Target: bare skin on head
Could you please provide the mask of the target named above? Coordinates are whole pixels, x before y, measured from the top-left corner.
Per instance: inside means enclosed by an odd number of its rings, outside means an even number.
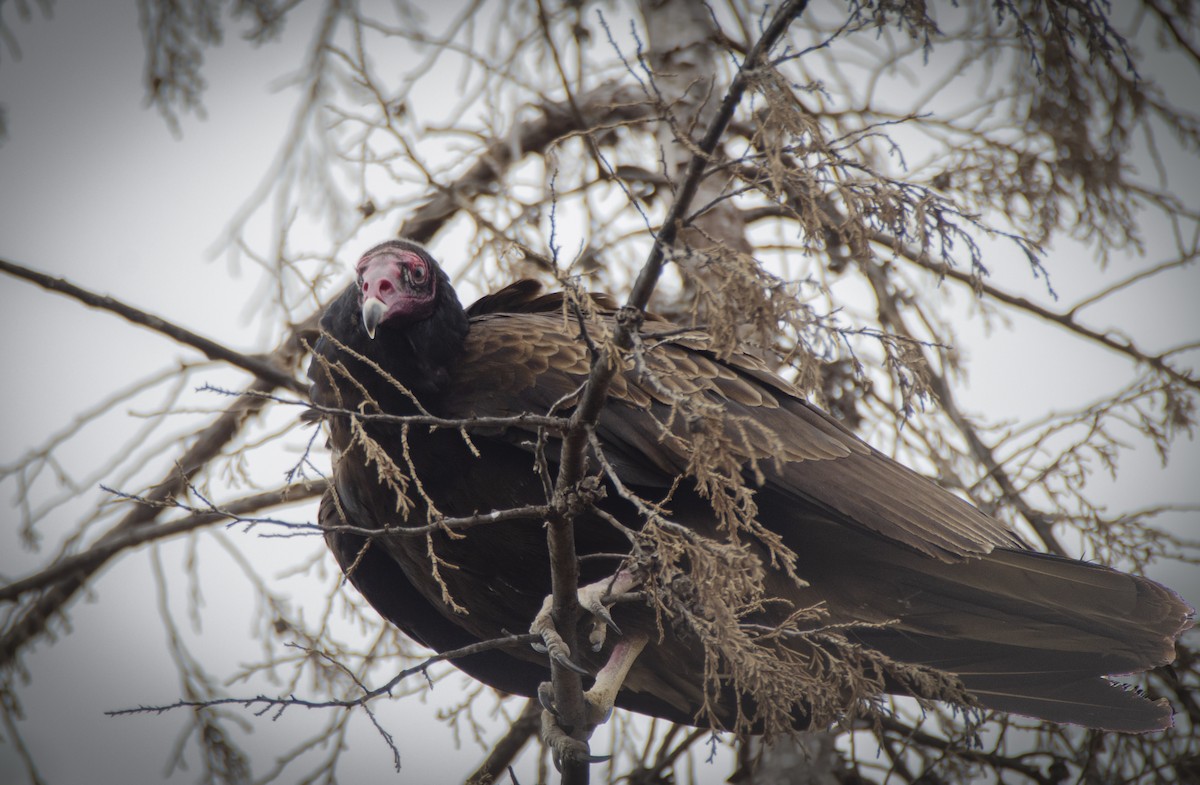
[[[362,313],[363,325],[368,335],[373,339],[380,324],[393,323],[401,326],[427,317],[432,313],[436,299],[436,277],[431,270],[429,261],[416,251],[388,246],[380,246],[365,254],[356,266],[357,282],[362,294]]]

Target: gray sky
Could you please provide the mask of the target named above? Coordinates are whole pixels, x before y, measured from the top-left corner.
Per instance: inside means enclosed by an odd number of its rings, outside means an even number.
[[[11,6],[2,6],[22,48],[21,60],[0,48],[0,100],[7,112],[9,137],[0,148],[0,255],[168,317],[186,327],[249,352],[263,349],[260,327],[246,301],[258,274],[209,257],[227,221],[267,168],[286,129],[295,95],[267,89],[299,60],[307,30],[291,24],[282,42],[254,50],[231,35],[205,68],[207,120],[185,117],[181,140],[145,105],[140,82],[143,56],[133,3],[58,2],[54,19],[14,25]],[[102,712],[141,703],[170,702],[181,694],[157,615],[147,558],[125,558],[105,573],[88,608],[75,607],[72,632],[53,645],[41,642],[27,659],[32,683],[22,693],[27,718],[21,727],[51,783],[158,782],[180,724],[176,716],[108,718]],[[169,341],[10,278],[0,278],[0,388],[4,399],[0,465],[10,464],[104,394],[188,355]],[[1104,393],[1129,365],[1100,351],[1074,357],[1074,342],[1032,321],[986,337],[978,323],[966,323],[957,337],[975,359],[967,404],[973,410],[1018,417]],[[405,768],[398,782],[431,782],[450,771],[466,772],[482,757],[476,745],[456,754],[444,730],[434,725],[433,709],[453,704],[456,693],[448,687],[417,699],[376,705],[384,725],[397,734]],[[1200,452],[1195,442],[1181,442],[1169,468],[1147,449],[1126,458],[1119,479],[1103,491],[1113,505],[1199,502]],[[1087,317],[1101,327],[1136,314],[1141,335],[1164,346],[1183,335],[1200,336],[1196,272]],[[235,643],[251,636],[237,571],[213,546],[204,546],[217,568],[204,578],[209,619],[227,613],[229,627],[192,634],[212,673],[226,675],[251,656]],[[43,552],[29,555],[18,544],[12,482],[0,484],[0,576],[21,576],[45,559],[86,503],[66,505],[48,520]],[[63,465],[81,476],[137,422],[123,411],[62,450]],[[354,772],[377,782],[390,767],[390,755],[361,715],[352,753]],[[294,710],[276,722],[248,716],[262,750],[271,750],[315,726]],[[1096,283],[1090,268],[1082,262],[1059,266],[1055,284],[1066,302]],[[1194,572],[1168,566],[1162,576],[1195,603],[1200,602],[1200,580]],[[249,544],[264,559],[295,558],[313,544]],[[999,280],[1018,289],[1032,288],[1019,265],[995,266]],[[19,772],[10,745],[0,746],[0,783]],[[162,548],[168,572],[186,557],[182,543]],[[220,369],[203,378],[232,386],[239,377]],[[1179,516],[1177,524],[1195,535],[1197,515]],[[303,596],[300,580],[280,578],[280,585]],[[705,770],[718,782],[727,772],[723,766]],[[173,781],[192,781],[186,771]]]

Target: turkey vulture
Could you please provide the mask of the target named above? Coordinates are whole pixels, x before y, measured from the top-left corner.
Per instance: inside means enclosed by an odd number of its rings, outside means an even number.
[[[1171,724],[1171,708],[1107,680],[1108,675],[1140,672],[1172,661],[1175,640],[1191,623],[1191,609],[1175,593],[1152,581],[1108,568],[1031,551],[1005,525],[865,444],[748,352],[719,357],[699,334],[647,316],[639,360],[616,373],[596,428],[590,466],[598,479],[595,500],[575,521],[582,585],[615,579],[610,596],[658,582],[612,605],[608,638],[569,656],[593,675],[613,658],[628,670],[615,704],[672,721],[738,726],[767,700],[781,702],[796,728],[829,714],[814,695],[795,694],[794,683],[775,683],[767,660],[769,695],[738,682],[736,668],[697,642],[698,631],[717,614],[705,604],[713,589],[758,577],[762,591],[733,617],[733,626],[762,633],[792,617],[800,634],[756,637],[757,651],[788,667],[822,669],[810,683],[825,683],[838,656],[859,655],[863,676],[876,690],[943,698],[945,684],[912,673],[940,672],[984,707],[1059,722],[1133,733],[1163,729]],[[533,281],[518,282],[463,309],[447,276],[423,247],[390,240],[370,250],[358,262],[356,280],[327,307],[309,370],[313,403],[324,413],[333,452],[333,480],[319,511],[328,544],[348,578],[378,612],[418,642],[440,651],[528,630],[552,587],[543,517],[531,513],[452,532],[426,526],[441,519],[545,505],[558,465],[557,434],[516,416],[569,414],[588,372],[590,357],[579,323],[566,317],[564,294],[541,294]],[[466,673],[502,691],[533,696],[549,674],[546,654],[523,647],[491,650],[456,661]],[[738,496],[691,477],[702,432],[717,440],[751,491]],[[699,551],[645,551],[648,515],[679,544],[724,543],[699,577]],[[388,421],[378,415],[513,419],[460,428]],[[716,432],[674,405],[682,399],[716,412]],[[723,504],[725,517],[750,510],[750,528],[732,532],[713,510]],[[610,300],[598,296],[590,303],[600,329],[616,317]],[[426,527],[423,533],[365,537],[362,531]]]

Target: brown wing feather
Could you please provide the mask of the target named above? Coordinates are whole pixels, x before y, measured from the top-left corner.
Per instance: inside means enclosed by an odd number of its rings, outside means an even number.
[[[496,313],[563,313],[566,294],[560,291],[549,293],[542,293],[542,283],[532,279],[521,279],[495,292],[482,296],[466,309],[467,315],[473,317]],[[603,293],[589,293],[594,305],[601,312],[614,313],[619,306],[612,297]],[[649,315],[650,320],[660,320],[657,316]]]
[[[609,405],[601,415],[597,433],[616,452],[621,468],[631,471],[632,480],[668,486],[688,462],[674,440],[659,439],[661,424],[668,422],[675,435],[686,436],[683,418],[670,418],[671,396],[703,395],[723,406],[730,437],[741,421],[752,421],[751,439],[732,439],[744,460],[766,461],[768,485],[808,505],[944,561],[989,552],[996,546],[1020,547],[1020,540],[1007,527],[915,472],[873,449],[829,416],[804,401],[798,391],[749,354],[736,354],[723,362],[707,351],[703,337],[688,336],[655,341],[648,335],[647,365],[657,381],[641,380],[628,368],[612,380]],[[475,317],[444,405],[448,416],[507,416],[525,412],[544,413],[570,403],[588,374],[589,360],[584,344],[565,332],[562,314],[540,313],[492,313]]]

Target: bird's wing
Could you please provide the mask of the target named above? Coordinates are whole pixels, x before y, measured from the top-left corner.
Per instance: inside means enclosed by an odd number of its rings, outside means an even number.
[[[640,360],[615,375],[596,431],[607,456],[627,484],[668,486],[687,469],[697,450],[713,450],[718,443],[748,469],[753,462],[766,485],[807,507],[947,562],[989,552],[995,547],[1022,547],[1018,537],[1004,525],[924,477],[875,450],[828,415],[803,400],[798,391],[751,354],[737,354],[722,360],[708,350],[703,336],[666,330],[666,322],[648,323]],[[542,295],[535,312],[481,313],[475,317],[442,404],[447,417],[564,413],[572,408],[589,370],[589,356],[576,324]],[[529,442],[528,437],[507,432],[511,440]]]

